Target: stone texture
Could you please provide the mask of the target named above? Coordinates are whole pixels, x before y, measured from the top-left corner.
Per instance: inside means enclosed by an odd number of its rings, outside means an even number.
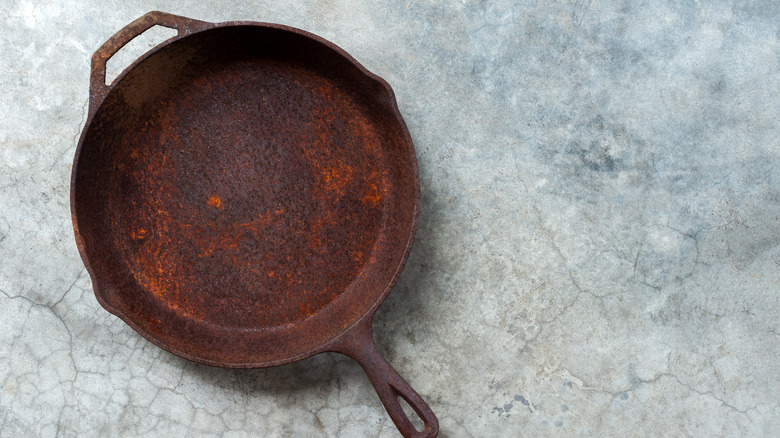
[[[202,367],[159,350],[98,306],[74,244],[68,196],[71,161],[86,111],[90,54],[115,31],[147,11],[157,9],[210,21],[251,20],[278,22],[309,30],[338,44],[392,84],[416,145],[422,181],[422,210],[416,244],[399,284],[380,310],[374,326],[379,347],[438,413],[443,437],[560,436],[774,436],[780,426],[780,5],[771,0],[746,2],[466,1],[418,0],[399,2],[180,1],[6,1],[0,9],[0,310],[0,437],[59,436],[393,437],[398,435],[361,370],[344,356],[324,355],[273,369],[240,371]],[[148,48],[149,40],[116,61],[121,66]]]

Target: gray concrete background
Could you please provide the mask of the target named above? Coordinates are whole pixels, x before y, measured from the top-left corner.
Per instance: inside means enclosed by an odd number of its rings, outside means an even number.
[[[277,22],[306,29],[335,42],[392,85],[416,146],[422,181],[422,209],[416,243],[402,278],[379,312],[375,325],[377,342],[390,361],[430,403],[441,420],[441,437],[581,436],[777,436],[780,426],[780,115],[780,3],[773,1],[512,1],[483,2],[424,0],[374,3],[327,1],[40,1],[4,0],[0,12],[0,401],[0,436],[147,436],[392,437],[398,435],[361,370],[345,357],[326,355],[268,370],[232,371],[199,366],[159,350],[98,306],[74,244],[68,197],[71,162],[86,110],[90,54],[115,31],[149,10],[158,9],[208,21],[253,20]]]

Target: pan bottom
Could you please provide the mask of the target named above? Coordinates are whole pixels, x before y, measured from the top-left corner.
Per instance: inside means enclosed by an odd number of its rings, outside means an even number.
[[[330,79],[294,64],[248,57],[234,56],[199,66],[198,73],[171,88],[171,92],[144,112],[150,115],[124,134],[113,160],[113,172],[107,189],[110,230],[114,248],[141,289],[153,295],[155,300],[179,314],[201,322],[252,329],[285,324],[307,318],[338,298],[369,261],[382,227],[388,183],[380,138],[374,130],[367,109]]]

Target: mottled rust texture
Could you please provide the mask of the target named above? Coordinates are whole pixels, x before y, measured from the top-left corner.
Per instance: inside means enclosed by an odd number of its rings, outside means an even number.
[[[202,66],[198,76],[181,87],[180,92],[161,100],[135,132],[123,138],[113,159],[115,171],[107,189],[120,195],[107,200],[114,243],[136,281],[173,310],[197,321],[217,321],[224,326],[255,329],[304,320],[335,300],[364,267],[377,243],[390,183],[380,139],[365,110],[332,81],[295,65],[235,56],[218,63]]]
[[[422,399],[377,353],[370,335],[372,315],[395,282],[409,253],[419,208],[419,184],[414,149],[389,86],[335,46],[305,32],[276,25],[253,23],[209,24],[153,12],[123,30],[95,54],[93,68],[101,69],[112,53],[136,34],[157,22],[179,28],[179,35],[134,63],[110,86],[103,85],[103,72],[93,71],[90,113],[74,162],[72,202],[77,241],[101,304],[159,346],[190,359],[215,366],[254,367],[282,364],[324,351],[340,351],[353,357],[365,367],[393,420],[407,437],[436,435],[436,418]],[[409,401],[427,425],[422,435],[414,430],[397,402],[399,394]]]

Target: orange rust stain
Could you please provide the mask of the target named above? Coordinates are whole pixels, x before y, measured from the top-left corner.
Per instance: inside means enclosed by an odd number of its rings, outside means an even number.
[[[258,213],[257,219],[251,221],[238,224],[238,227],[247,228],[257,229],[261,225],[266,225],[271,222],[273,218],[270,211],[264,213],[262,212]]]
[[[362,265],[365,259],[365,253],[361,251],[350,251],[350,254],[352,258],[358,265]]]
[[[308,302],[304,301],[300,303],[299,302],[298,310],[299,314],[309,316],[313,314],[314,313],[311,304]]]
[[[207,204],[213,208],[217,208],[224,209],[222,202],[219,196],[215,195],[211,195],[211,197],[207,200]]]
[[[340,162],[323,164],[324,159],[315,161],[311,160],[309,161],[319,170],[324,192],[335,192],[336,196],[342,196],[345,188],[352,180],[354,176],[355,170],[352,166]]]
[[[384,180],[382,173],[376,170],[372,170],[366,179],[364,193],[363,192],[362,202],[372,207],[377,207],[382,203],[383,199],[387,197],[387,187],[383,184]]]
[[[383,197],[380,189],[376,183],[370,183],[366,188],[365,193],[362,199],[362,203],[368,204],[374,207],[378,206],[382,200]]]
[[[135,240],[139,240],[145,238],[147,234],[147,230],[143,228],[138,228],[138,229],[131,231],[131,238]]]

